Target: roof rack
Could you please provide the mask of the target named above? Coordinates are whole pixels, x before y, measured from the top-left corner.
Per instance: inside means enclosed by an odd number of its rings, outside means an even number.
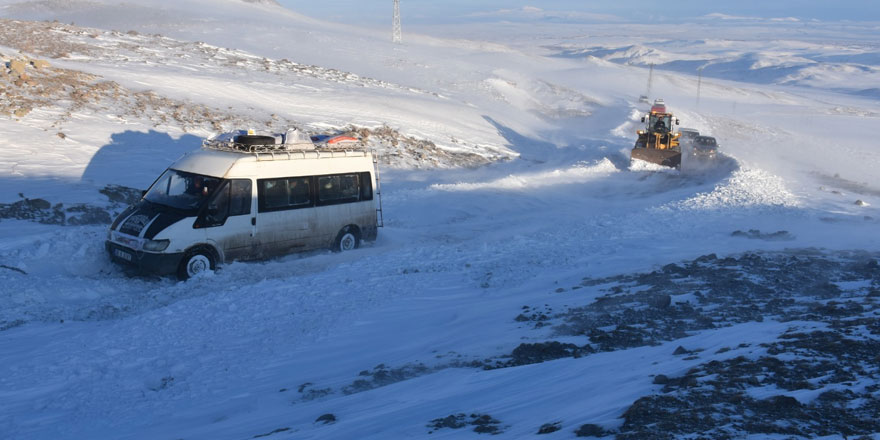
[[[206,149],[238,153],[267,154],[286,154],[289,158],[294,153],[316,152],[337,152],[355,151],[364,152],[368,149],[363,142],[353,137],[320,135],[311,137],[295,129],[291,129],[284,133],[265,135],[257,135],[251,130],[240,130],[227,133],[223,133],[203,141],[202,148]]]
[[[281,152],[293,150],[313,150],[318,148],[314,145],[310,148],[292,148],[287,144],[252,144],[237,142],[230,140],[224,140],[208,139],[202,142],[202,149],[207,149],[240,153],[262,153]]]
[[[369,153],[368,149],[358,150],[348,150],[336,149],[330,150],[316,149],[314,150],[292,150],[277,152],[273,152],[253,153],[257,161],[291,160],[296,159],[323,159],[345,157],[367,157]]]

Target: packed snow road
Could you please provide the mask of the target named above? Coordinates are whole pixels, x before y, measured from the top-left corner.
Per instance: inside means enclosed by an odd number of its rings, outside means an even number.
[[[738,229],[791,229],[791,220],[811,221],[810,213],[797,209],[802,203],[779,178],[757,169],[743,169],[728,161],[706,172],[689,174],[639,162],[629,165],[623,145],[608,143],[595,148],[578,147],[527,149],[522,159],[474,170],[392,171],[384,173],[384,197],[386,225],[378,241],[350,255],[332,255],[320,251],[263,262],[227,264],[213,275],[188,283],[149,277],[129,277],[107,261],[103,247],[106,231],[104,226],[60,227],[4,219],[0,229],[5,238],[0,249],[0,263],[9,268],[0,271],[10,294],[3,297],[1,324],[6,328],[32,321],[50,322],[122,318],[162,307],[173,302],[291,280],[318,298],[326,297],[342,281],[369,275],[364,293],[382,291],[381,298],[393,299],[401,273],[430,262],[433,272],[452,272],[476,285],[511,286],[548,268],[596,264],[597,255],[613,255],[623,246],[681,248],[672,255],[690,255],[701,240],[716,240]],[[345,306],[336,299],[331,302],[344,309],[359,309],[369,294],[344,299],[355,303]]]
[[[51,226],[22,221],[1,222],[0,279],[6,293],[1,297],[2,351],[10,354],[0,369],[7,415],[0,422],[18,438],[48,438],[58,435],[88,436],[109,429],[134,428],[140,414],[166,415],[182,426],[191,426],[178,401],[195,408],[217,407],[216,414],[251,413],[282,385],[296,386],[314,379],[341,386],[350,373],[384,363],[402,364],[431,357],[438,333],[458,320],[460,306],[483,311],[487,321],[497,314],[507,315],[558,283],[573,283],[585,274],[608,275],[690,257],[714,250],[776,249],[813,244],[804,232],[823,220],[802,205],[781,179],[757,169],[731,168],[693,176],[643,164],[629,165],[621,152],[597,157],[595,151],[572,148],[547,157],[535,156],[474,170],[394,171],[383,173],[386,226],[375,243],[348,253],[314,252],[254,263],[234,263],[186,282],[126,275],[108,262],[103,247],[105,226]],[[348,362],[315,347],[350,340],[346,335],[361,328],[383,335],[387,327],[373,317],[391,311],[418,317],[428,304],[440,314],[403,345],[378,345]],[[447,343],[444,350],[463,354],[465,358],[498,355],[505,350],[503,326],[479,330],[494,335],[483,343]],[[743,239],[730,233],[747,229],[786,233],[783,241]],[[827,228],[842,236],[841,247],[855,244],[845,223]],[[323,353],[311,362],[307,353]],[[470,316],[468,326],[481,318]],[[210,417],[198,411],[193,418]]]
[[[716,173],[686,176],[648,164],[627,165],[622,155],[591,161],[579,160],[577,152],[571,152],[572,163],[555,166],[525,161],[499,164],[477,171],[393,171],[385,175],[384,201],[387,217],[381,240],[351,255],[331,255],[326,252],[313,252],[264,262],[227,264],[214,274],[191,284],[155,277],[131,277],[107,261],[103,245],[106,235],[106,226],[63,227],[11,220],[0,222],[0,229],[6,238],[0,248],[0,259],[7,268],[0,273],[6,280],[10,295],[4,297],[2,324],[7,328],[30,321],[95,320],[119,318],[163,306],[176,301],[220,291],[236,291],[247,286],[294,277],[300,284],[313,277],[316,286],[333,284],[333,271],[339,270],[388,277],[408,268],[408,262],[423,261],[470,264],[471,278],[480,279],[475,262],[489,263],[508,254],[522,255],[522,248],[533,249],[538,256],[549,247],[562,259],[582,258],[582,243],[596,239],[592,226],[600,217],[605,224],[640,211],[646,200],[655,207],[687,199],[730,177],[732,170],[724,169]],[[523,273],[514,261],[511,273]]]
[[[51,425],[76,426],[75,420],[103,418],[105,410],[124,420],[158,404],[142,397],[114,409],[105,408],[100,404],[118,393],[168,387],[167,376],[187,382],[186,399],[206,399],[222,384],[241,380],[262,365],[284,359],[284,351],[305,347],[403,298],[476,292],[497,292],[530,280],[550,268],[579,267],[598,255],[612,255],[619,239],[598,237],[635,205],[619,200],[621,194],[636,192],[636,199],[647,197],[638,187],[677,179],[665,171],[630,172],[617,169],[607,158],[591,164],[577,162],[564,168],[518,163],[500,164],[489,169],[467,173],[468,182],[459,182],[460,172],[435,172],[431,181],[415,181],[419,174],[403,172],[386,173],[385,200],[387,226],[376,243],[351,253],[316,252],[257,263],[235,263],[187,282],[145,277],[129,277],[108,262],[103,246],[107,227],[43,225],[31,222],[3,220],[0,226],[4,239],[0,253],[0,280],[6,293],[1,300],[4,353],[18,353],[2,367],[5,396],[16,420],[6,420],[27,436],[45,433],[48,414],[74,419],[57,420]],[[688,194],[712,184],[679,183],[673,193]],[[193,350],[212,354],[191,359]],[[36,403],[37,411],[25,409]]]
[[[280,428],[259,415],[265,407],[273,420],[293,402],[316,411],[336,401],[321,397],[379,388],[386,382],[351,382],[359,371],[387,374],[379,365],[392,365],[397,376],[406,378],[509,353],[520,340],[510,337],[511,320],[524,304],[556,304],[545,293],[579,283],[584,276],[605,276],[650,268],[709,253],[811,246],[858,248],[877,220],[854,216],[848,211],[829,212],[825,199],[801,197],[805,181],[786,180],[758,167],[727,161],[705,172],[686,173],[628,160],[628,145],[615,138],[594,140],[572,139],[562,147],[529,139],[504,130],[520,158],[476,169],[382,171],[385,226],[376,242],[343,254],[318,251],[259,262],[230,264],[186,282],[154,277],[130,277],[108,261],[104,249],[106,226],[59,226],[6,218],[0,222],[0,282],[5,288],[0,300],[0,350],[9,354],[0,371],[6,413],[0,417],[0,425],[15,438],[102,437],[107,431],[120,432],[119,438],[150,438],[159,435],[214,435],[232,425],[241,426],[234,437],[250,437]],[[41,190],[63,196],[70,182],[46,180]],[[449,409],[418,409],[425,422]],[[609,413],[623,409],[633,396],[626,393]],[[446,404],[472,391],[452,391]],[[427,386],[434,388],[448,373],[441,373]],[[278,390],[296,389],[299,397],[291,398]],[[156,418],[170,421],[163,428],[153,427]],[[504,389],[503,380],[486,385],[491,389]],[[254,432],[252,426],[266,426],[266,431]],[[812,233],[821,226],[825,237]],[[107,162],[102,173],[115,169]]]

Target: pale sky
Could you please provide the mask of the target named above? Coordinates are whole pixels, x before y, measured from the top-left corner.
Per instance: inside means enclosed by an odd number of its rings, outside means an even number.
[[[600,19],[607,21],[609,16],[620,17],[627,21],[642,22],[659,19],[668,20],[697,17],[713,13],[764,18],[779,18],[792,17],[807,21],[811,20],[834,21],[842,20],[863,21],[880,21],[880,0],[739,0],[731,2],[721,2],[701,0],[508,0],[401,0],[401,16],[405,22],[426,24],[508,20],[513,21],[527,21],[594,22]],[[310,0],[278,0],[283,5],[298,12],[315,17],[324,17],[329,20],[357,22],[363,25],[382,24],[391,20],[392,0],[328,0],[321,2]]]

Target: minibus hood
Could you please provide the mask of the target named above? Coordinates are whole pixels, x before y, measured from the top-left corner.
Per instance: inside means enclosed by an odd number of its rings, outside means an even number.
[[[188,217],[184,212],[162,205],[142,200],[127,210],[120,216],[121,221],[118,226],[118,232],[147,239],[152,239],[160,232],[169,226],[182,220]]]

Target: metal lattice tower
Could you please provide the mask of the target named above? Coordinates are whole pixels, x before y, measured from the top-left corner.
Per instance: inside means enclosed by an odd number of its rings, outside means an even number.
[[[402,43],[401,26],[400,19],[399,0],[393,0],[393,21],[392,42],[397,43]]]

